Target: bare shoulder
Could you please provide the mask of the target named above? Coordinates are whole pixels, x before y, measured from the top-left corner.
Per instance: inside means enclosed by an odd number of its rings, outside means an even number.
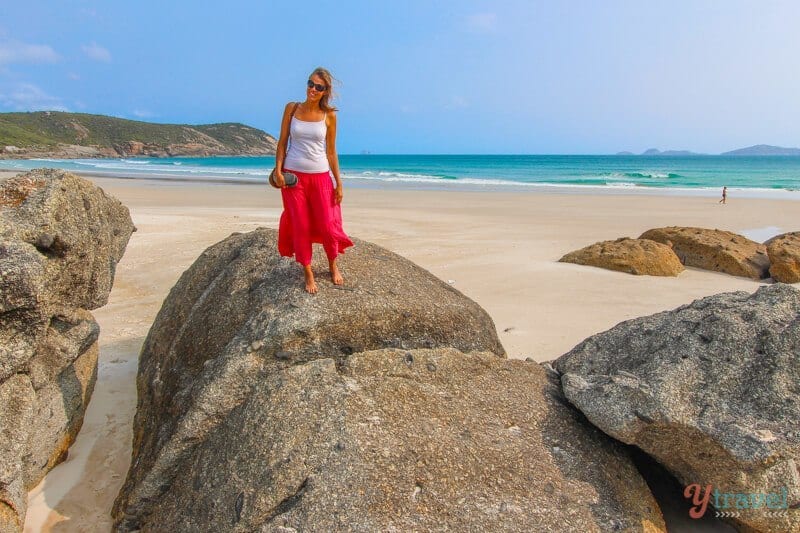
[[[334,110],[327,112],[325,117],[326,119],[326,124],[329,125],[335,125],[337,120],[337,112]]]
[[[296,102],[291,101],[286,104],[284,111],[284,115],[290,114],[294,108],[297,104],[297,102]]]

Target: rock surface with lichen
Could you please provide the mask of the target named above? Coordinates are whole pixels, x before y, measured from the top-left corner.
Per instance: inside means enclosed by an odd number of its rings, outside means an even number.
[[[769,259],[764,245],[737,234],[724,230],[689,227],[663,227],[649,230],[642,234],[638,239],[648,239],[670,246],[684,265],[758,280],[769,277]]]
[[[564,255],[559,261],[608,269],[636,275],[667,276],[677,276],[685,269],[671,247],[665,244],[646,239],[640,239],[620,238],[612,241],[602,241]]]
[[[765,244],[770,261],[770,274],[775,281],[786,283],[800,283],[800,232],[791,232],[779,235],[765,242]]]
[[[26,508],[27,493],[51,468],[64,459],[81,426],[96,378],[99,327],[89,311],[105,304],[112,286],[116,264],[121,258],[133,228],[128,209],[88,181],[66,172],[49,169],[38,169],[0,181],[0,425],[0,531],[21,531]]]
[[[800,428],[800,294],[799,290],[781,283],[762,287],[753,294],[743,292],[725,293],[703,298],[674,310],[623,322],[611,329],[587,339],[555,362],[567,398],[598,428],[624,443],[636,445],[672,472],[683,485],[711,485],[723,494],[784,494],[789,511],[772,508],[720,508],[723,512],[741,511],[735,520],[740,527],[766,532],[800,531],[800,514],[793,510],[800,504]]]
[[[139,393],[131,468],[113,508],[116,531],[197,530],[255,531],[328,530],[502,530],[665,531],[659,508],[622,448],[590,425],[562,397],[557,380],[535,363],[506,359],[491,319],[476,303],[416,265],[376,245],[358,240],[339,262],[347,283],[340,287],[320,279],[317,295],[306,294],[295,262],[278,256],[276,231],[261,229],[245,234],[236,234],[206,250],[171,290],[143,346],[137,382]],[[327,266],[315,261],[318,272]]]

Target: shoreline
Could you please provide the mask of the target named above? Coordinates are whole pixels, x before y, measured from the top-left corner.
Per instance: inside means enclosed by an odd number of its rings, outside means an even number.
[[[467,178],[456,180],[373,178],[349,177],[344,172],[342,178],[345,186],[357,189],[421,191],[500,193],[552,194],[563,195],[599,195],[720,198],[720,188],[700,187],[696,188],[678,187],[613,186],[542,183],[519,183],[506,180],[484,181]],[[251,185],[266,186],[268,173],[265,169],[263,177],[241,178],[223,177],[212,173],[204,174],[180,175],[151,172],[118,172],[75,170],[66,170],[83,177],[122,180],[132,180],[189,184]],[[728,187],[729,199],[760,199],[800,201],[800,190]],[[0,177],[27,172],[27,170],[5,168],[0,160]]]
[[[640,276],[557,262],[563,254],[598,241],[638,235],[650,228],[672,225],[711,227],[733,231],[798,231],[800,204],[790,200],[732,198],[727,206],[717,204],[717,197],[657,195],[523,194],[499,191],[488,194],[460,191],[361,188],[344,186],[343,223],[348,235],[378,244],[416,263],[478,303],[490,314],[509,358],[551,360],[567,352],[588,336],[606,330],[621,321],[678,307],[700,297],[737,290],[753,292],[765,283],[691,268],[672,279]],[[128,206],[138,231],[133,234],[118,268],[108,304],[92,312],[100,325],[98,379],[82,429],[65,462],[57,466],[30,493],[25,532],[66,525],[72,530],[110,530],[110,509],[129,467],[136,398],[137,362],[141,346],[166,295],[183,272],[208,247],[236,232],[247,232],[259,227],[277,228],[282,207],[280,193],[266,184],[237,184],[110,178],[82,175]],[[333,290],[325,270],[317,272],[320,291]],[[347,253],[339,261],[347,284]],[[323,250],[316,244],[314,254],[318,259]],[[302,273],[298,266],[298,284],[302,283]]]

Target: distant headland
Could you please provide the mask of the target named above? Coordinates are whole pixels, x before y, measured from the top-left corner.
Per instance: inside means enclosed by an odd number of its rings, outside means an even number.
[[[790,148],[760,144],[734,150],[718,154],[725,156],[800,156],[800,148]],[[702,155],[712,155],[710,154],[697,153],[685,150],[671,150],[661,151],[655,148],[651,148],[638,155],[645,156],[679,156]],[[629,151],[616,152],[616,155],[632,156],[637,155]]]
[[[767,145],[756,145],[731,151],[724,153],[720,155],[736,155],[753,156],[766,155],[789,156],[800,156],[800,148],[789,148]]]
[[[113,158],[135,156],[160,157],[191,156],[249,156],[274,155],[277,143],[274,137],[261,130],[239,123],[224,123],[203,125],[161,124],[136,121],[102,115],[48,111],[36,112],[0,113],[0,159],[26,159],[40,157],[73,158]]]

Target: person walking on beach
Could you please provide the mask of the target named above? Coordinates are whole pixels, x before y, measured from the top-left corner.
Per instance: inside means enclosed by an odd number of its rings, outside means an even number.
[[[722,197],[720,201],[718,203],[726,204],[727,192],[727,188],[728,187],[724,186],[722,192]]]
[[[337,123],[336,108],[331,105],[333,78],[329,71],[321,67],[314,70],[307,81],[306,98],[304,102],[290,102],[285,106],[276,153],[275,184],[281,188],[283,210],[279,224],[278,248],[281,256],[292,257],[303,267],[306,292],[314,294],[318,289],[311,266],[313,242],[323,245],[329,264],[331,279],[335,285],[342,285],[344,281],[337,264],[337,256],[353,244],[342,228],[341,206],[343,190],[335,144]],[[287,186],[283,172],[290,172],[298,176],[297,185]],[[334,188],[331,178],[336,181]]]

